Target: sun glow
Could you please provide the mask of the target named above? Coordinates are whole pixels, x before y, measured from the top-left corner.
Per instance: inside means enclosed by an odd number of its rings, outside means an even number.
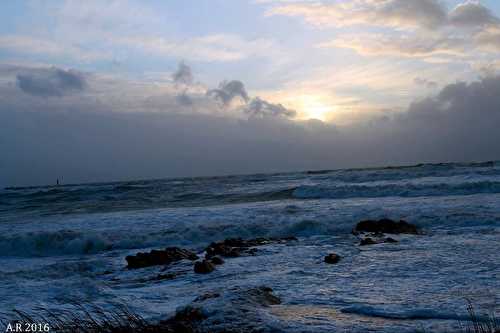
[[[300,109],[302,114],[302,118],[307,119],[317,119],[322,121],[326,121],[331,117],[331,113],[334,109],[334,107],[329,105],[323,101],[321,97],[312,95],[305,95],[300,97]]]

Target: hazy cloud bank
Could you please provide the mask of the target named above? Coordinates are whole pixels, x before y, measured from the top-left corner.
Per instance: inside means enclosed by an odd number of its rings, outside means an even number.
[[[500,77],[488,77],[474,83],[456,83],[447,86],[433,96],[413,103],[406,112],[346,127],[339,127],[315,120],[305,121],[292,121],[293,112],[280,105],[247,95],[247,102],[236,105],[224,105],[198,88],[189,86],[180,92],[175,86],[175,73],[172,79],[172,86],[165,87],[155,99],[145,98],[124,110],[133,100],[108,98],[113,92],[121,96],[124,91],[135,91],[124,84],[105,85],[105,80],[81,73],[76,76],[85,82],[81,90],[73,80],[54,81],[54,76],[77,72],[54,69],[3,68],[0,89],[0,116],[1,186],[53,183],[57,177],[66,182],[104,181],[124,179],[284,171],[459,160],[488,160],[500,158],[500,133],[497,128],[500,123]],[[23,89],[16,81],[19,74],[29,75],[29,71],[39,85],[43,77],[49,82],[56,82],[57,93]],[[178,103],[179,92],[193,102],[188,106]]]

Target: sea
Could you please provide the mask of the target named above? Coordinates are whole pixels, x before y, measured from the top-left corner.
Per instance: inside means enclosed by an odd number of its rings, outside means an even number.
[[[152,321],[165,319],[186,306],[199,306],[208,317],[206,325],[214,331],[250,325],[261,332],[456,332],[469,323],[470,304],[480,319],[500,315],[500,161],[499,162],[423,164],[410,166],[210,177],[149,180],[36,187],[6,188],[0,191],[0,318],[5,323],[15,317],[15,311],[36,315],[46,311],[62,313],[83,305],[109,310],[123,303],[132,311]],[[256,255],[228,258],[210,274],[194,274],[191,262],[183,261],[166,267],[156,266],[136,270],[127,269],[125,256],[174,245],[202,254],[208,243],[229,238],[283,237],[296,236],[298,241],[272,243],[259,247]],[[418,235],[390,235],[399,242],[359,247],[359,238],[350,232],[360,220],[381,218],[402,219],[419,227],[423,231]],[[282,302],[275,305],[245,304],[249,289],[268,286]],[[339,264],[329,265],[323,261],[324,256],[332,252],[342,256]],[[159,274],[175,272],[172,279],[155,279]]]

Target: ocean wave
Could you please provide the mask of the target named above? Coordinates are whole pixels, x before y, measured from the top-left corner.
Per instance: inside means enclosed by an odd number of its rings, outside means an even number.
[[[325,186],[319,185],[306,185],[300,186],[293,191],[293,197],[299,199],[331,199],[364,198],[387,197],[393,196],[400,197],[448,196],[455,195],[469,195],[483,193],[500,193],[500,182],[492,181],[480,181],[478,182],[467,182],[455,184],[445,183],[422,184],[402,183],[367,185],[353,184]]]
[[[472,320],[469,314],[460,314],[449,312],[439,311],[431,309],[407,309],[393,310],[365,305],[356,305],[341,309],[341,312],[386,319],[407,320],[441,320],[466,321]],[[487,317],[478,316],[476,319],[479,321],[488,321]]]
[[[179,216],[173,218],[171,223],[155,223],[149,226],[136,224],[132,225],[130,220],[125,220],[124,225],[119,229],[78,231],[69,229],[52,231],[30,231],[4,235],[0,236],[0,257],[43,257],[67,255],[84,255],[117,250],[156,248],[171,246],[187,247],[196,250],[201,250],[211,242],[231,238],[282,237],[291,236],[304,237],[314,235],[322,235],[349,234],[355,220],[338,221],[333,224],[331,218],[325,218],[316,220],[303,217],[296,213],[302,208],[290,206],[286,206],[277,211],[275,218],[249,219],[236,215],[235,219],[221,218],[182,221]]]
[[[96,253],[105,250],[111,249],[112,245],[107,239],[96,234],[84,234],[79,232],[68,230],[63,230],[55,232],[31,232],[9,236],[0,236],[0,252],[4,256],[17,256],[26,257],[33,256],[45,256],[67,254],[87,254]]]

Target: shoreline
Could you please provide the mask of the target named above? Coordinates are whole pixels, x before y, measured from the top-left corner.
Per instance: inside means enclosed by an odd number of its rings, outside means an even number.
[[[18,319],[24,322],[40,323],[43,318],[53,318],[49,325],[56,327],[58,332],[175,332],[196,333],[237,332],[288,332],[285,326],[293,324],[294,316],[311,315],[315,313],[333,321],[341,318],[344,332],[350,332],[345,326],[350,320],[355,327],[356,321],[370,318],[376,322],[376,318],[397,322],[418,322],[421,326],[424,321],[447,321],[453,328],[464,327],[458,332],[497,333],[498,323],[495,318],[476,314],[472,303],[468,303],[467,314],[459,315],[452,312],[448,314],[417,311],[407,315],[378,311],[369,307],[344,309],[340,311],[330,307],[311,304],[306,307],[290,303],[286,296],[268,286],[261,285],[254,287],[241,287],[235,286],[214,291],[201,293],[193,292],[191,296],[193,300],[187,305],[178,308],[169,319],[147,320],[137,313],[123,305],[115,306],[106,309],[82,304],[74,305],[74,313],[68,312],[62,315],[48,312],[43,315],[32,315],[17,311]],[[227,239],[209,244],[202,252],[194,253],[186,249],[172,247],[129,256],[125,258],[129,265],[128,270],[140,273],[149,267],[158,267],[162,269],[159,274],[150,278],[144,278],[142,282],[146,284],[166,283],[179,278],[177,266],[183,267],[185,275],[186,267],[191,267],[191,273],[200,276],[200,283],[205,279],[211,279],[211,273],[241,257],[251,257],[257,260],[274,246],[290,248],[301,246],[301,240],[294,237],[282,238]],[[376,252],[380,246],[397,248],[401,235],[421,239],[427,237],[426,232],[407,222],[384,219],[376,221],[360,221],[352,231],[352,246],[362,253],[365,248]],[[350,258],[330,252],[331,248],[323,244],[325,257],[311,264],[339,269],[339,273],[348,268],[342,266],[342,262]],[[206,263],[208,269],[197,270],[197,263]],[[422,331],[417,325],[414,332],[439,332],[426,329]],[[113,318],[122,318],[117,323]],[[292,328],[289,332],[299,332]]]

